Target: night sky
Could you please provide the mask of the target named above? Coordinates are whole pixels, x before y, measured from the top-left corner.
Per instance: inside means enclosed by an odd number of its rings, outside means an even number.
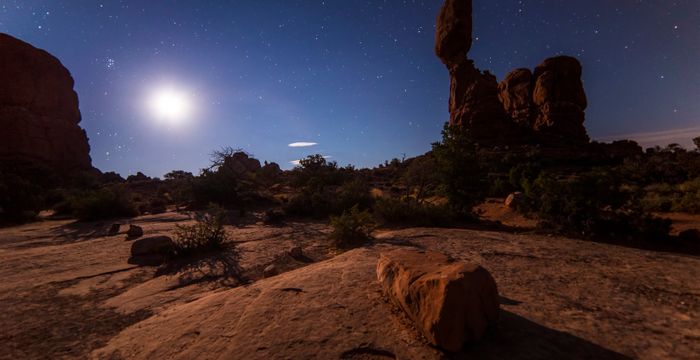
[[[442,1],[255,0],[247,1],[187,1],[1,0],[0,5],[0,30],[44,49],[58,57],[74,76],[85,128],[91,141],[93,165],[104,171],[116,171],[125,176],[140,171],[155,177],[177,168],[195,172],[207,165],[210,152],[223,146],[241,147],[260,159],[278,162],[285,169],[293,166],[289,161],[318,152],[342,164],[370,167],[395,157],[414,156],[429,150],[431,142],[438,140],[443,123],[447,120],[448,72],[433,53],[435,19]],[[514,67],[534,67],[549,55],[566,54],[578,57],[583,64],[585,87],[589,101],[586,124],[592,138],[607,140],[629,136],[648,144],[678,142],[689,145],[691,137],[700,135],[700,1],[638,0],[561,0],[521,1],[475,0],[474,5],[474,43],[470,56],[481,69],[488,69],[500,79]],[[190,104],[166,102],[160,113],[154,110],[154,99],[166,92]]]

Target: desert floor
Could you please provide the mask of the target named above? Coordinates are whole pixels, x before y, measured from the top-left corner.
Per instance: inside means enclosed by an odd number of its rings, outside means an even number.
[[[419,228],[377,231],[375,243],[339,255],[328,247],[326,224],[291,222],[277,228],[253,222],[239,227],[226,227],[237,249],[161,268],[128,264],[131,243],[124,235],[106,236],[111,222],[84,224],[63,220],[39,222],[0,230],[0,359],[82,358],[171,358],[266,359],[270,358],[415,359],[464,358],[600,358],[691,359],[700,354],[700,257],[658,252],[523,232]],[[494,275],[501,296],[502,316],[499,324],[479,344],[467,344],[460,354],[445,354],[427,345],[402,314],[385,301],[374,272],[379,252],[396,247],[413,247],[443,252],[455,258],[480,263]],[[125,221],[142,226],[147,236],[172,234],[177,223],[192,222],[187,215],[167,213]],[[262,270],[273,263],[283,272],[279,275],[263,279]],[[302,246],[305,256],[295,259],[286,253],[294,246]]]

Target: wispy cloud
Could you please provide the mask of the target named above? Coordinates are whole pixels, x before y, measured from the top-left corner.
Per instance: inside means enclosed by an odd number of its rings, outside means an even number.
[[[319,143],[313,142],[296,142],[288,144],[289,147],[309,147],[317,145]]]
[[[692,146],[692,139],[700,135],[700,126],[686,128],[665,130],[652,132],[648,132],[632,133],[609,136],[598,137],[597,140],[606,141],[610,141],[624,139],[629,139],[634,140],[644,147],[650,147],[658,145],[663,146],[673,143],[677,143],[683,146]]]

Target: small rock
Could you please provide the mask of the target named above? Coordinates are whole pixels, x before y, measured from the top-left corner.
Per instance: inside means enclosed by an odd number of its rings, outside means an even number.
[[[113,236],[113,235],[117,235],[119,233],[121,225],[117,223],[113,224],[112,224],[108,232],[108,235]]]
[[[520,192],[516,192],[509,194],[504,203],[504,207],[516,209],[517,208],[522,204],[523,198],[523,194]]]
[[[263,274],[265,278],[274,276],[279,274],[279,272],[277,268],[274,264],[270,264],[272,265],[268,265],[263,271]]]
[[[693,242],[700,242],[700,230],[696,229],[689,229],[679,233],[679,239],[684,241]]]
[[[452,261],[445,255],[434,252],[402,249],[381,253],[377,266],[377,276],[385,294],[412,319],[416,326],[430,343],[449,351],[458,351],[465,341],[474,341],[480,339],[488,327],[497,322],[500,308],[497,287],[493,278],[487,270],[476,264]]]
[[[144,234],[143,230],[140,226],[134,225],[130,225],[129,229],[127,232],[127,239],[132,240],[130,239],[135,239],[140,237]]]
[[[289,255],[294,258],[299,258],[303,256],[303,252],[301,247],[300,246],[296,246],[296,247],[291,248],[289,252]]]
[[[280,209],[273,209],[265,211],[263,218],[263,223],[269,225],[274,224],[278,224],[282,223],[283,219],[284,219],[285,215],[284,211]]]

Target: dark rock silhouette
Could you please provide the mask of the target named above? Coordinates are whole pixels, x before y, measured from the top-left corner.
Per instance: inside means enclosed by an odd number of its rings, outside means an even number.
[[[31,45],[6,34],[0,34],[0,78],[2,82],[0,88],[0,158],[13,159],[25,159],[39,162],[61,171],[84,170],[92,169],[88,141],[85,131],[78,126],[81,116],[78,106],[78,97],[73,88],[74,82],[68,70],[52,55]]]
[[[585,119],[584,110],[588,104],[581,79],[582,68],[578,60],[572,57],[564,56],[559,56],[547,59],[535,69],[534,76],[533,102],[538,108],[538,113],[534,125],[535,130],[546,135],[558,137],[567,141],[573,141],[587,143],[589,139],[583,124]]]
[[[562,56],[547,59],[532,72],[528,69],[517,69],[509,73],[499,85],[495,77],[487,71],[481,72],[467,56],[472,44],[472,0],[446,0],[437,19],[435,52],[449,70],[451,82],[449,107],[450,115],[450,124],[467,127],[476,141],[483,145],[513,145],[534,140],[538,143],[563,145],[589,143],[589,138],[583,125],[587,103],[581,79],[582,69],[580,63],[574,57]]]
[[[254,158],[250,157],[247,153],[240,151],[234,153],[230,156],[225,158],[223,165],[223,167],[228,169],[239,175],[258,171],[261,167],[260,161]]]

